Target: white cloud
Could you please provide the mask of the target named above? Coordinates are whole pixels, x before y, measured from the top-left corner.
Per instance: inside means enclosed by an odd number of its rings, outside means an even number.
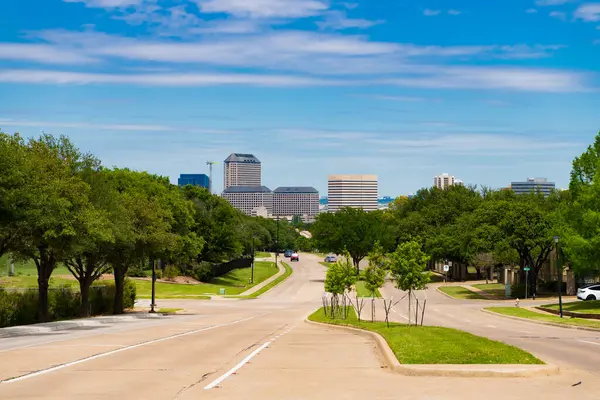
[[[538,10],[533,8],[529,8],[531,9],[528,9],[524,12],[531,14],[538,13]]]
[[[427,16],[436,16],[440,14],[441,14],[441,10],[427,9],[426,8],[423,12],[424,15]]]
[[[574,14],[575,18],[590,22],[600,21],[600,3],[587,3],[581,5],[575,10]]]
[[[283,87],[324,86],[345,84],[343,81],[328,80],[308,77],[258,74],[234,74],[178,73],[152,74],[104,74],[41,70],[20,70],[0,70],[0,82],[9,83],[52,84],[76,84],[80,85],[95,84],[109,84],[180,87],[227,85],[235,85]]]
[[[462,13],[462,12],[458,10],[450,9],[449,11],[448,9],[448,14],[451,15],[458,16],[456,15],[461,15]]]
[[[346,13],[339,11],[328,11],[324,17],[324,21],[317,22],[317,25],[322,29],[328,29],[340,30],[354,28],[363,29],[371,27],[385,22],[381,20],[352,19],[347,17]]]
[[[326,11],[329,7],[325,2],[317,0],[195,0],[202,12],[207,13],[224,13],[240,17],[263,18],[296,18],[314,16]]]
[[[485,67],[429,67],[425,71],[388,78],[350,79],[324,79],[312,77],[284,75],[215,73],[170,73],[126,74],[104,74],[41,70],[0,70],[0,82],[9,83],[52,84],[76,84],[81,85],[102,84],[182,87],[226,85],[250,86],[285,87],[327,86],[384,86],[394,85],[404,87],[443,89],[513,90],[543,92],[574,92],[587,90],[587,75],[574,72],[519,68]]]
[[[353,9],[357,8],[359,4],[354,2],[342,2],[341,4],[348,9]]]
[[[579,73],[553,70],[499,67],[440,67],[436,72],[431,72],[424,77],[398,78],[392,78],[385,81],[391,84],[408,87],[448,89],[495,89],[546,92],[567,92],[584,91],[590,89],[586,85],[587,75]]]
[[[144,0],[63,0],[64,2],[73,3],[84,3],[87,7],[94,8],[115,8],[133,6],[138,5],[144,2]]]
[[[36,44],[26,43],[22,44],[12,43],[0,43],[0,59],[11,60],[17,60],[34,62],[52,64],[79,64],[95,62],[97,60],[80,52],[69,49],[65,49],[55,46],[44,44]]]
[[[178,128],[160,125],[148,125],[126,124],[96,124],[73,122],[40,121],[17,120],[0,118],[0,126],[23,127],[34,127],[42,129],[47,128],[89,129],[116,131],[152,131],[156,132],[177,131]]]
[[[539,6],[553,6],[562,5],[570,2],[573,0],[537,0],[536,3]]]
[[[241,20],[230,19],[228,20],[217,20],[207,21],[199,27],[195,28],[191,28],[188,32],[192,34],[214,33],[225,34],[240,34],[253,33],[257,32],[261,29],[262,25],[255,20],[247,20],[239,19]]]
[[[555,18],[562,20],[566,20],[566,14],[567,13],[558,11],[554,11],[549,13],[549,16]]]

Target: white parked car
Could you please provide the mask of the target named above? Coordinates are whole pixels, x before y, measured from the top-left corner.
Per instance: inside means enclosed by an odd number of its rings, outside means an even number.
[[[594,284],[592,285],[585,286],[583,287],[578,289],[577,294],[577,298],[581,300],[600,300],[600,284]]]

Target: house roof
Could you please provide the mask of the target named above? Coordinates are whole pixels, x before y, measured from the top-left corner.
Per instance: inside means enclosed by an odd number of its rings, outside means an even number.
[[[225,163],[235,162],[238,163],[260,163],[260,160],[259,160],[252,154],[232,153],[225,161]]]
[[[319,193],[315,188],[311,187],[277,187],[279,188],[275,189],[274,193],[288,194],[307,193],[313,194],[317,194]]]
[[[271,193],[271,191],[268,187],[264,186],[231,186],[223,191],[223,193]]]

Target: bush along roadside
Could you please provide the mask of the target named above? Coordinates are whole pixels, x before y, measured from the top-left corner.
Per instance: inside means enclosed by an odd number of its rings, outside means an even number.
[[[21,325],[26,325],[40,322],[37,315],[38,297],[38,290],[14,291],[0,290],[0,328]],[[80,308],[81,298],[79,292],[68,287],[49,290],[49,309],[50,321],[70,319],[80,317]],[[90,287],[89,300],[90,315],[99,315],[112,313],[116,286],[111,282],[103,283]],[[128,309],[133,308],[136,298],[136,284],[127,279],[124,288],[124,307]]]

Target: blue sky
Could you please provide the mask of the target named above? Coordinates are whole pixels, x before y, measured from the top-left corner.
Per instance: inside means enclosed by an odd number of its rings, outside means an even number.
[[[473,184],[502,187],[527,177],[546,177],[566,188],[573,157],[580,154],[600,129],[600,2],[570,0],[376,0],[9,0],[0,2],[0,129],[30,136],[42,132],[69,135],[81,149],[93,152],[108,165],[126,166],[168,176],[175,182],[179,173],[207,173],[206,161],[222,161],[232,152],[253,152],[263,163],[263,182],[268,186],[314,186],[326,195],[327,174],[372,173],[379,175],[381,196],[406,194],[432,184],[432,176],[446,172]],[[215,168],[215,190],[222,188],[222,163]]]

